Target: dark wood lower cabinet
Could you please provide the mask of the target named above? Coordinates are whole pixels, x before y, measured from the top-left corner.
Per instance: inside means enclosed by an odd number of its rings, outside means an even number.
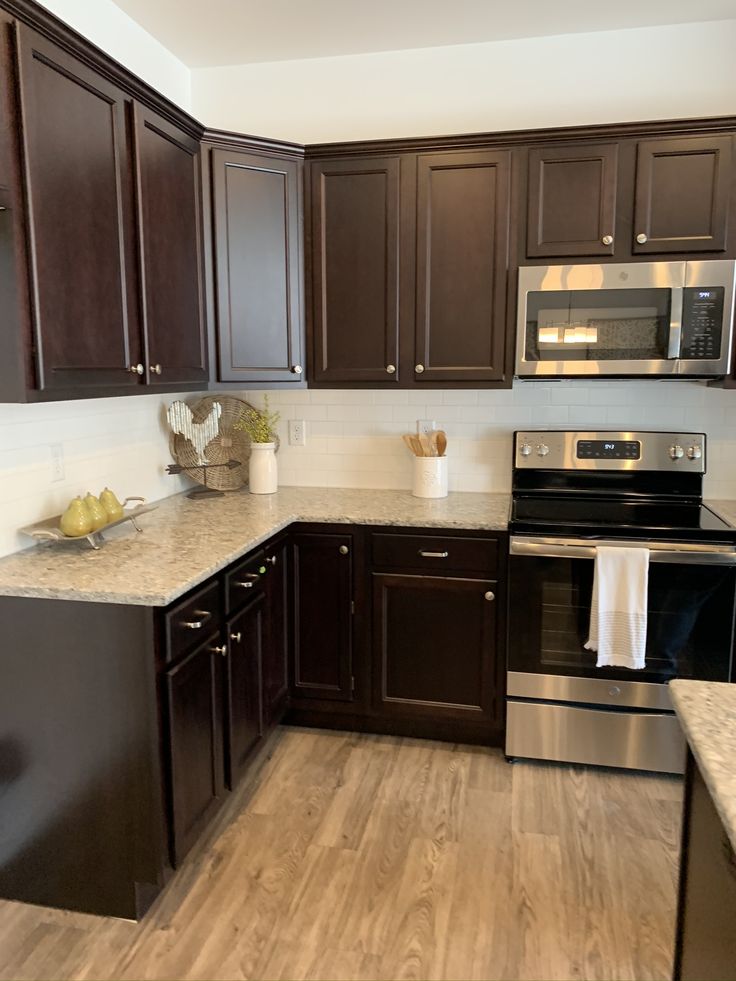
[[[373,578],[374,705],[384,716],[421,717],[436,720],[468,719],[481,723],[492,723],[496,713],[495,669],[497,654],[496,582],[457,578],[375,574]]]
[[[166,672],[165,679],[170,781],[172,863],[176,866],[180,863],[220,805],[225,791],[223,744],[223,674],[224,664],[219,635],[214,634],[175,667]]]
[[[266,598],[265,627],[265,641],[263,647],[262,676],[263,700],[263,726],[268,728],[276,724],[284,714],[289,687],[288,664],[289,640],[289,540],[284,538],[269,549],[265,559],[268,572],[265,581]]]
[[[263,733],[262,712],[262,687],[261,674],[265,599],[262,593],[227,623],[226,683],[225,687],[227,712],[226,770],[228,787],[232,790],[246,771],[252,752],[259,743]]]

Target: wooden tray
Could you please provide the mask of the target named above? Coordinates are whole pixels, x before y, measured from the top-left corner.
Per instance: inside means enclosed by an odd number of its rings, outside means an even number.
[[[144,530],[136,523],[136,518],[157,508],[158,504],[146,504],[145,499],[140,497],[127,497],[123,503],[123,508],[134,502],[139,502],[128,509],[122,518],[112,522],[86,536],[74,537],[65,536],[60,528],[61,514],[20,529],[21,533],[33,538],[41,544],[54,545],[74,545],[81,542],[87,542],[93,549],[98,550],[105,543],[104,532],[129,521],[138,532]]]

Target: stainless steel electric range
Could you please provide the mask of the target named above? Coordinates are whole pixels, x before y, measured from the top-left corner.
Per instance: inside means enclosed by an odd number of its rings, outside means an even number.
[[[731,679],[736,601],[736,530],[702,503],[702,483],[706,460],[706,435],[693,433],[541,431],[515,433],[511,521],[506,756],[532,758],[681,773],[684,767],[684,744],[670,701],[667,684],[674,677],[727,681]],[[645,670],[596,667],[596,655],[583,647],[588,637],[596,546],[606,544],[650,549]]]

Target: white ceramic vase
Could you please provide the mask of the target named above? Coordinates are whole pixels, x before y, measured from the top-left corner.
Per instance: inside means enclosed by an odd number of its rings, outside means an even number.
[[[254,494],[271,494],[276,492],[278,488],[278,471],[275,450],[275,442],[263,443],[252,442],[249,466],[249,484],[250,492]]]
[[[416,456],[414,459],[413,496],[424,498],[442,498],[448,495],[448,478],[447,457],[430,457]]]

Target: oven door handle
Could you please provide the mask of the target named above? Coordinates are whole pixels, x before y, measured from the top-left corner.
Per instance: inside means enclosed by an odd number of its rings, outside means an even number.
[[[513,536],[510,540],[510,555],[544,558],[577,558],[594,560],[596,556],[596,546],[615,547],[648,548],[650,553],[650,562],[680,564],[736,566],[736,546],[704,545],[685,543],[673,543],[609,540],[600,540],[593,544],[581,539],[571,539],[525,538]]]

